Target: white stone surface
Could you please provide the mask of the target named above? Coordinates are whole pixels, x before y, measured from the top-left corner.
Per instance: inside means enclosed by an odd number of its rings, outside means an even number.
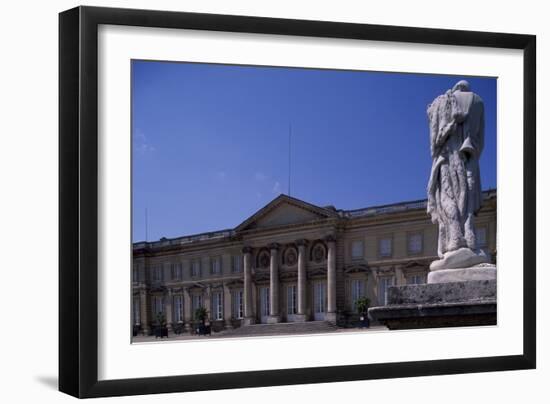
[[[431,216],[432,222],[437,223],[439,228],[438,245],[438,254],[441,259],[431,269],[468,267],[487,260],[472,251],[478,250],[474,225],[474,217],[481,207],[482,196],[479,163],[484,144],[484,107],[483,100],[470,90],[468,81],[461,80],[443,94],[438,96],[428,107],[427,112],[429,121],[432,167],[427,189],[428,199],[427,211]],[[457,251],[457,254],[448,254]],[[470,254],[465,251],[470,250]]]
[[[489,263],[489,258],[483,250],[475,251],[465,247],[457,250],[445,253],[442,259],[433,261],[430,266],[430,270],[433,271],[445,269],[468,268],[483,263]]]
[[[432,271],[428,274],[427,283],[429,284],[438,283],[461,282],[479,280],[495,280],[497,275],[497,269],[495,265],[491,264],[482,264],[466,268],[444,269]]]

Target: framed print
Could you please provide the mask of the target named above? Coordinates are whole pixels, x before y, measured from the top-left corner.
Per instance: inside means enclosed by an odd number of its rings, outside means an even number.
[[[59,14],[60,146],[59,390],[80,398],[524,369],[535,368],[536,235],[535,200],[535,36],[525,35],[143,10],[79,7]]]

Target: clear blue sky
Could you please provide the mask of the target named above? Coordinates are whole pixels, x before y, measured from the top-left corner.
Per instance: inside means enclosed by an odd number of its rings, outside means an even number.
[[[431,165],[426,107],[437,96],[453,86],[459,79],[466,78],[485,102],[486,118],[486,141],[481,163],[483,189],[496,188],[496,79],[452,76],[261,67],[141,61],[132,61],[133,217],[133,241],[145,240],[145,208],[148,212],[148,241],[234,227],[288,188],[288,141],[289,123],[292,128],[292,162],[291,195],[317,205],[349,209],[425,198],[425,191]]]

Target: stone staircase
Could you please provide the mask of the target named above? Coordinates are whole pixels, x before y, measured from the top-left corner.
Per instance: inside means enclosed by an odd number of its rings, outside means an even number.
[[[328,333],[336,331],[339,328],[333,323],[325,321],[309,321],[305,322],[295,322],[271,324],[258,324],[243,326],[230,330],[225,330],[211,335],[214,336],[227,337],[240,336],[258,336],[281,335],[303,334],[324,333]]]

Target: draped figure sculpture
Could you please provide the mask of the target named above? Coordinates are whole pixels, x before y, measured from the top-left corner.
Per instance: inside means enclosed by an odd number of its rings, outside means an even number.
[[[478,248],[474,224],[474,217],[481,207],[482,198],[480,177],[479,160],[484,144],[484,101],[476,94],[471,91],[469,82],[461,80],[452,89],[439,96],[428,106],[427,113],[429,122],[432,165],[427,191],[428,196],[427,211],[433,222],[439,225],[438,246],[438,255],[440,259],[433,262],[430,267],[432,271],[442,269],[466,268],[482,263],[489,262],[487,255]]]

